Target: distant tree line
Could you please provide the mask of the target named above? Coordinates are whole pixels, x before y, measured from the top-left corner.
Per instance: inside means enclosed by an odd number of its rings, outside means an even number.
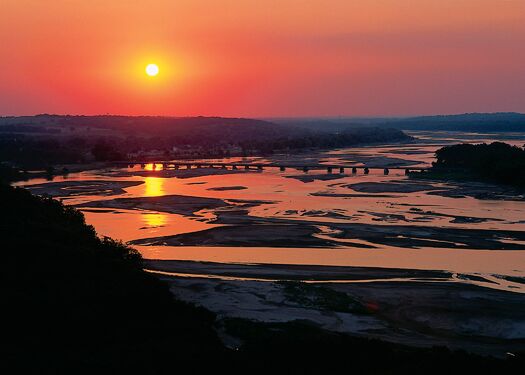
[[[169,128],[164,120],[157,123],[148,117],[145,125],[141,127],[134,123],[128,131],[118,120],[123,120],[117,116],[118,127],[106,133],[88,132],[50,133],[48,126],[52,129],[63,129],[66,123],[55,126],[54,123],[33,124],[31,132],[3,132],[0,125],[0,161],[9,162],[23,169],[47,168],[49,165],[82,163],[94,161],[105,161],[126,160],[128,155],[155,153],[157,158],[211,157],[267,155],[277,152],[299,152],[312,149],[330,149],[370,143],[383,143],[407,141],[413,139],[397,129],[364,128],[333,132],[314,131],[278,125],[257,120],[235,119],[227,121],[227,119],[191,118]],[[37,134],[32,130],[41,125],[45,133]],[[26,125],[7,125],[11,128],[17,126],[24,130]],[[70,125],[81,129],[82,124]],[[152,121],[154,125],[150,128],[146,125]]]
[[[514,146],[501,142],[494,142],[490,144],[461,144],[444,147],[436,151],[436,160],[433,164],[432,173],[453,174],[471,178],[524,187],[525,185],[525,148]]]
[[[485,132],[521,132],[525,131],[525,114],[515,113],[466,113],[468,114],[452,115],[424,116],[405,119],[400,119],[389,121],[386,124],[392,127],[403,129],[445,131]]]

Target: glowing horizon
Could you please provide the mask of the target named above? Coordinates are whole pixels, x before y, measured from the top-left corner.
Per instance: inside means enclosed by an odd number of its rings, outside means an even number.
[[[366,1],[332,0],[270,0],[263,4],[254,0],[158,0],[145,4],[120,0],[68,1],[4,0],[0,17],[0,45],[4,52],[0,64],[0,115],[25,115],[42,113],[150,115],[190,116],[209,115],[241,117],[346,116],[398,116],[476,112],[525,112],[525,2],[489,0],[370,0]],[[145,67],[152,62],[159,67],[160,73],[154,77],[144,74]]]

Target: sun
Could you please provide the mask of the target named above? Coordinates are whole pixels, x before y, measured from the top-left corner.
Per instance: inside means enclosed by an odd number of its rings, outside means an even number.
[[[145,69],[147,75],[153,77],[158,75],[159,71],[159,67],[155,64],[148,64]]]

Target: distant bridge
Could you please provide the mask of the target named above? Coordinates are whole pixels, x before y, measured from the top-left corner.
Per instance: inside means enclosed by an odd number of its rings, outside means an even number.
[[[235,170],[240,169],[261,171],[265,169],[276,168],[283,172],[287,169],[293,169],[305,172],[312,170],[325,170],[329,173],[344,173],[348,170],[353,174],[357,174],[360,169],[365,174],[369,174],[371,170],[382,170],[385,175],[389,174],[390,170],[403,170],[406,176],[412,171],[425,171],[430,169],[430,167],[403,167],[399,166],[389,167],[370,166],[362,165],[357,166],[353,165],[309,164],[264,163],[208,162],[200,162],[186,161],[182,162],[164,161],[128,161],[126,162],[117,162],[114,164],[131,167],[138,165],[144,168],[148,165],[153,165],[153,170],[156,170],[157,165],[162,165],[162,169],[178,169],[211,168],[230,169]]]

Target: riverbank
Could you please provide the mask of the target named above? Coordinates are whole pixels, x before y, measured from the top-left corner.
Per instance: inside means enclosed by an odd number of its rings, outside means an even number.
[[[288,323],[298,321],[308,322],[324,330],[348,334],[357,337],[375,338],[399,344],[424,347],[445,346],[451,349],[461,349],[480,354],[505,357],[507,352],[515,353],[525,350],[525,313],[522,294],[482,288],[478,286],[461,282],[472,276],[452,275],[446,272],[433,271],[345,267],[271,265],[250,265],[147,260],[145,268],[169,284],[171,292],[179,299],[196,304],[217,313],[218,322],[235,318],[267,323]]]

